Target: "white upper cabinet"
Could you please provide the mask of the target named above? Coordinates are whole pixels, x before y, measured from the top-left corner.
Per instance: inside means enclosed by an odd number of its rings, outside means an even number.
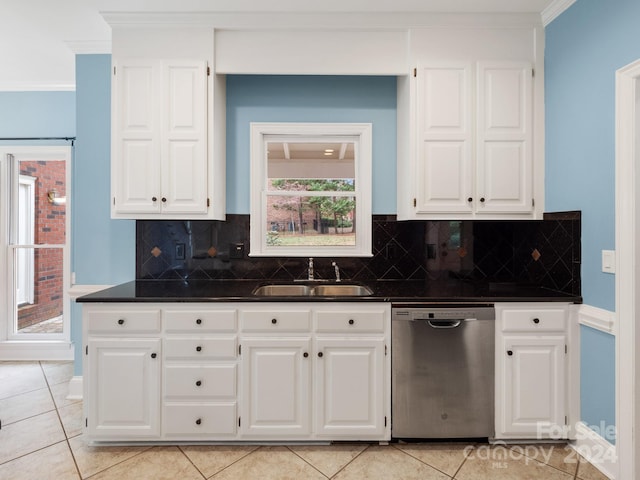
[[[542,61],[536,53],[542,49],[541,41],[528,28],[454,28],[450,30],[432,28],[412,32],[410,54],[416,65],[409,76],[398,78],[398,219],[538,219],[542,217],[544,192],[543,123],[543,78],[534,78],[534,68],[543,69]]]
[[[207,66],[205,61],[128,59],[114,62],[113,80],[114,110],[113,133],[114,137],[113,176],[113,216],[136,214],[207,215],[208,208],[207,183],[208,158],[207,153]]]
[[[111,213],[113,218],[153,219],[225,219],[224,184],[225,172],[224,135],[225,127],[223,95],[225,83],[210,70],[213,60],[213,32],[185,34],[178,42],[175,31],[154,30],[135,32],[115,30],[114,35],[112,85],[112,186]],[[176,39],[176,46],[169,43]]]
[[[463,62],[448,64],[428,64],[416,69],[416,149],[414,182],[408,186],[413,194],[413,215],[418,218],[441,214],[457,218],[479,217],[488,214],[532,214],[534,210],[532,164],[532,70],[529,64],[513,62],[470,63]]]

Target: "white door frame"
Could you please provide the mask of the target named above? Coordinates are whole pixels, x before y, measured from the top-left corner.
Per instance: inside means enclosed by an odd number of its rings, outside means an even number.
[[[636,404],[640,399],[638,391],[640,368],[640,354],[636,355],[636,346],[640,345],[640,328],[635,328],[638,317],[636,299],[640,297],[640,282],[638,264],[640,257],[640,239],[636,233],[639,226],[640,196],[637,192],[640,185],[640,168],[636,168],[640,158],[640,59],[616,72],[616,265],[616,323],[618,330],[616,334],[616,410],[618,473],[616,478],[620,480],[638,478],[640,461],[640,406]]]

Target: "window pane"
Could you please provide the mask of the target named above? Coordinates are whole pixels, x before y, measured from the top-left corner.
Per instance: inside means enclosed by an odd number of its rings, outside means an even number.
[[[351,246],[355,245],[356,222],[355,213],[356,202],[354,196],[342,197],[296,196],[267,195],[267,246],[325,246],[330,245]]]
[[[63,248],[42,248],[38,249],[18,247],[14,249],[16,260],[16,287],[17,309],[15,331],[20,334],[29,333],[62,333],[63,329]]]
[[[267,172],[269,180],[286,179],[293,179],[291,187],[297,190],[330,190],[321,180],[341,179],[353,188],[355,181],[355,152],[354,143],[345,141],[341,143],[309,142],[302,143],[286,142],[267,142],[268,151]],[[268,182],[270,190],[272,182]]]
[[[50,244],[63,245],[65,241],[66,193],[65,161],[20,161],[19,191],[18,200],[19,204],[18,227],[18,244]]]

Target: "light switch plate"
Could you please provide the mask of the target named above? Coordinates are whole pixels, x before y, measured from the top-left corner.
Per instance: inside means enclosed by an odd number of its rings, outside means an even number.
[[[602,271],[605,273],[615,273],[615,250],[602,250]]]

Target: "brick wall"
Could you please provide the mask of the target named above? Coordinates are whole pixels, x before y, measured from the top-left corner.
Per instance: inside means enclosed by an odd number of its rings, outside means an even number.
[[[34,243],[63,245],[65,241],[65,229],[66,205],[54,205],[48,201],[48,192],[55,190],[58,197],[66,197],[65,172],[65,163],[61,161],[35,161],[33,162],[21,162],[20,174],[35,177],[35,222]],[[18,329],[52,318],[62,315],[63,309],[63,249],[36,249],[34,253],[34,303],[19,308],[18,315]]]

